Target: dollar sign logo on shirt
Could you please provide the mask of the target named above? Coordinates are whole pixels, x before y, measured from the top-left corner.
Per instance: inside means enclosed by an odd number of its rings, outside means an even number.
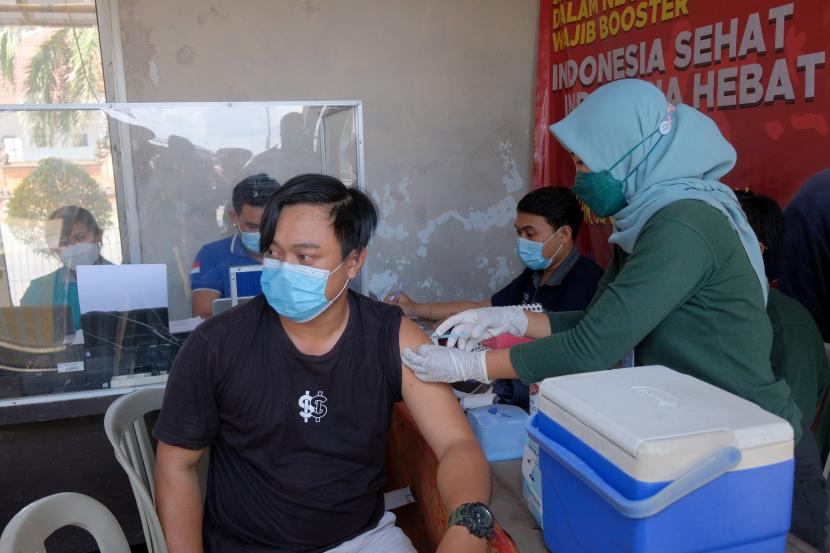
[[[305,424],[312,416],[316,422],[320,422],[321,418],[326,415],[327,411],[325,404],[327,400],[322,391],[318,391],[315,396],[311,396],[308,390],[298,399],[298,404],[302,409],[299,414],[304,419]]]

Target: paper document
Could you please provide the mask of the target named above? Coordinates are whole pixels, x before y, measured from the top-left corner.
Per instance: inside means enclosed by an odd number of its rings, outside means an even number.
[[[170,321],[169,328],[171,334],[176,334],[189,332],[193,331],[196,327],[204,321],[200,316],[196,316],[187,319]]]
[[[416,501],[409,487],[403,488],[387,492],[384,495],[385,510],[389,511]]]
[[[80,310],[82,314],[92,311],[126,311],[153,308],[168,308],[166,265],[160,264],[126,264],[124,265],[90,265],[77,267],[77,275]]]

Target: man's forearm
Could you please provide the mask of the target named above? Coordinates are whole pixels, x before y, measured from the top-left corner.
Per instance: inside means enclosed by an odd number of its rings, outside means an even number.
[[[479,302],[464,300],[459,301],[427,303],[418,303],[414,313],[416,317],[428,320],[441,320],[451,315],[470,309],[478,308],[489,305],[489,303]]]
[[[474,438],[458,442],[448,449],[439,461],[437,480],[440,493],[446,508],[446,512],[450,513],[464,503],[479,502],[489,504],[491,481],[489,465]],[[479,549],[486,552],[486,541],[472,537],[466,528],[459,528],[447,532],[439,550],[440,552],[453,550],[474,551]]]
[[[528,326],[525,335],[527,338],[538,339],[551,335],[551,328],[550,319],[547,313],[527,312]]]
[[[487,375],[489,380],[502,379],[519,379],[520,377],[512,364],[510,357],[510,349],[489,350],[485,355]]]
[[[488,503],[490,498],[490,487],[491,483],[489,466],[475,438],[470,438],[458,442],[450,447],[439,460],[437,479],[440,494],[449,513],[461,504],[472,502]]]
[[[164,533],[169,553],[203,553],[202,529],[203,521],[203,509],[198,476],[196,468],[180,469],[157,467],[156,476],[156,500],[159,517]]]

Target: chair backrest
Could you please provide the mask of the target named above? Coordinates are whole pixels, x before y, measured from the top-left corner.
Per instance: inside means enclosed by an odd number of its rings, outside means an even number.
[[[130,553],[130,549],[122,529],[113,515],[105,506],[89,496],[72,492],[66,492],[49,496],[36,501],[25,507],[12,518],[0,537],[0,550],[4,553],[40,553],[45,551],[44,541],[55,531],[66,526],[77,526],[89,532],[94,539],[101,553]]]
[[[144,416],[161,408],[165,388],[157,387],[147,387],[121,397],[110,405],[104,419],[105,432],[114,449],[115,457],[127,474],[136,499],[147,546],[149,553],[167,553],[166,544],[155,507],[155,491],[154,484],[155,456]]]

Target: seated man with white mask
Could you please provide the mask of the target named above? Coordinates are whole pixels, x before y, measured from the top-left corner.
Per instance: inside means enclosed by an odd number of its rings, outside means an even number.
[[[259,250],[260,222],[264,207],[274,192],[279,189],[279,183],[263,173],[244,178],[234,188],[232,194],[233,208],[230,215],[231,222],[238,230],[233,235],[205,245],[198,252],[190,272],[190,283],[192,294],[192,314],[207,319],[212,315],[213,300],[231,297],[230,282],[230,267],[256,265],[262,263],[262,256]]]
[[[156,471],[157,506],[170,553],[196,552],[290,552],[357,551],[390,553],[415,551],[408,539],[394,524],[395,516],[384,511],[385,450],[393,403],[403,400],[439,461],[438,486],[450,519],[439,551],[485,552],[493,518],[485,506],[490,494],[490,469],[448,385],[421,383],[400,360],[401,350],[429,343],[424,333],[395,307],[377,302],[347,289],[350,280],[356,277],[367,256],[366,247],[378,221],[377,209],[366,194],[329,176],[312,174],[292,178],[272,197],[263,214],[260,249],[265,253],[262,295],[199,326],[185,343],[172,369],[161,414],[153,433],[159,441]],[[199,460],[209,446],[211,458],[204,517],[196,469]]]

